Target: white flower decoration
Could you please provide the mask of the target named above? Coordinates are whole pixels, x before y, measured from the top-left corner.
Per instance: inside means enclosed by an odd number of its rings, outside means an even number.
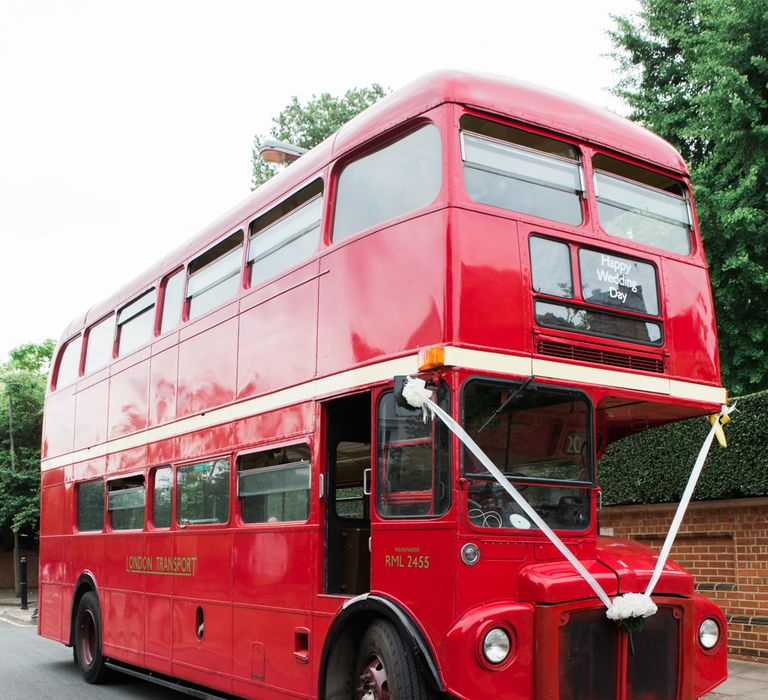
[[[402,396],[410,406],[422,409],[424,421],[426,422],[427,416],[427,407],[426,402],[432,398],[432,392],[426,388],[426,382],[418,378],[407,377],[405,385],[402,392]]]
[[[611,605],[607,610],[606,615],[609,619],[621,622],[633,618],[646,618],[651,616],[657,612],[657,606],[648,595],[637,593],[627,593],[614,599]]]

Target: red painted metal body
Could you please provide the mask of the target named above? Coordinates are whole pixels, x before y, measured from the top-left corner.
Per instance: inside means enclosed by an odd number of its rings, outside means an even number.
[[[392,375],[418,371],[417,351],[427,346],[444,346],[455,353],[440,373],[451,389],[453,415],[460,415],[463,382],[478,375],[519,380],[533,374],[548,385],[579,388],[595,408],[594,425],[601,445],[649,426],[718,410],[719,372],[714,318],[705,261],[694,220],[688,256],[609,236],[599,225],[590,158],[601,152],[688,184],[684,162],[668,143],[621,118],[531,86],[450,73],[427,76],[358,117],[187,244],[65,329],[62,345],[149,288],[161,288],[165,277],[305,184],[321,177],[325,194],[321,242],[313,255],[278,277],[249,288],[246,274],[235,298],[162,334],[157,321],[150,342],[67,385],[52,386],[47,397],[43,448],[39,633],[70,644],[72,607],[84,575],[99,594],[103,624],[103,651],[108,657],[233,694],[256,698],[318,697],[326,634],[350,594],[327,590],[328,524],[324,499],[329,473],[331,406],[338,397],[362,393],[370,403],[370,434],[376,434],[377,399],[392,386]],[[440,518],[385,518],[370,506],[370,591],[400,607],[423,636],[445,691],[459,698],[571,698],[556,673],[569,615],[599,605],[591,590],[538,530],[500,532],[476,527],[466,518],[466,479],[460,475],[461,446],[452,443],[451,505]],[[657,269],[664,342],[656,347],[541,327],[533,319],[529,238],[532,233],[570,244],[573,257],[581,246],[643,261]],[[477,113],[580,148],[586,184],[582,224],[576,227],[475,202],[467,193],[461,169],[460,117]],[[188,526],[174,518],[169,528],[154,528],[148,509],[140,531],[77,532],[77,483],[92,479],[145,474],[151,499],[150,470],[223,457],[231,460],[230,511],[224,523]],[[433,202],[333,244],[330,232],[339,173],[348,162],[373,151],[422,122],[438,126],[442,147],[442,185]],[[241,514],[235,465],[241,453],[299,442],[309,444],[312,461],[307,521],[245,523]],[[655,590],[661,602],[678,611],[677,699],[698,697],[725,677],[725,642],[705,654],[696,633],[704,617],[714,617],[725,630],[722,612],[694,594],[691,576],[670,563]],[[562,536],[610,595],[643,590],[655,563],[651,552],[634,544],[598,538],[595,486],[591,487],[589,527]],[[494,668],[481,657],[480,638],[496,622],[509,631],[515,649],[508,660]],[[463,565],[458,552],[471,541],[483,552],[476,566]],[[532,371],[510,371],[509,357],[527,362]],[[204,638],[195,635],[198,607],[205,613]],[[634,697],[619,681],[615,698]]]

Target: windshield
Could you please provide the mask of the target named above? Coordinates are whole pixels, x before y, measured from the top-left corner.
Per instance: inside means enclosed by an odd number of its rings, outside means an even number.
[[[586,487],[592,483],[591,409],[586,399],[580,394],[529,383],[475,379],[467,381],[463,393],[463,426],[496,466],[503,472],[550,527],[554,529],[584,529],[589,523],[589,493]],[[483,527],[528,529],[535,527],[511,498],[471,453],[464,449],[462,463],[463,474],[468,482],[467,514],[472,525]]]

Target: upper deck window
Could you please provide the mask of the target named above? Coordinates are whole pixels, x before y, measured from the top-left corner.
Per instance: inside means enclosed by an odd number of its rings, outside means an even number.
[[[535,292],[566,298],[573,298],[573,281],[569,248],[567,244],[536,236],[532,236],[530,240],[530,248],[532,283]]]
[[[250,285],[254,285],[287,269],[311,256],[315,251],[319,242],[323,201],[322,192],[322,182],[319,180],[293,195],[251,223],[251,236],[249,244],[247,260],[250,270]]]
[[[573,247],[578,256],[579,283],[574,290],[571,247],[567,243],[537,236],[530,236],[531,281],[535,294],[574,300],[575,304],[563,304],[537,298],[534,303],[535,320],[541,326],[659,346],[663,340],[661,323],[584,307],[583,302],[617,311],[658,317],[661,313],[656,270],[652,264],[604,251]]]
[[[682,183],[674,179],[598,153],[593,159],[599,220],[604,230],[611,235],[678,254],[687,255],[691,252],[690,231],[692,224],[689,206]]]
[[[117,321],[118,327],[118,356],[122,356],[143,345],[151,339],[154,326],[155,290],[152,289],[131,303],[121,309],[118,313]]]
[[[239,231],[219,243],[192,262],[189,267],[189,277],[187,289],[187,299],[189,303],[188,317],[192,319],[234,297],[239,287],[242,255],[243,232]]]
[[[466,114],[461,120],[462,155],[464,164],[464,181],[469,196],[476,202],[572,225],[582,224],[581,200],[584,188],[578,150],[569,144],[522,130]]]
[[[581,292],[584,300],[594,304],[624,310],[628,310],[655,316],[659,315],[659,305],[656,270],[651,264],[600,251],[583,248],[579,250],[579,266],[581,282]]]
[[[68,342],[60,353],[60,358],[54,386],[58,388],[70,383],[76,379],[79,373],[81,353],[82,336],[78,336]]]
[[[338,181],[333,232],[333,239],[336,243],[369,227],[430,204],[440,191],[442,177],[440,132],[436,126],[428,124],[377,151],[358,159],[344,168]]]
[[[178,326],[181,321],[182,315],[184,295],[184,270],[181,269],[167,277],[163,288],[163,293],[162,314],[160,326],[160,333],[164,333]]]
[[[115,316],[113,313],[111,316],[91,327],[87,335],[87,342],[85,364],[84,371],[86,374],[107,364],[113,358],[115,327]]]

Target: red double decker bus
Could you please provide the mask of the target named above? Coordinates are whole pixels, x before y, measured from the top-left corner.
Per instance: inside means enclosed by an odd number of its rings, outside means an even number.
[[[65,329],[55,357],[45,409],[40,550],[40,634],[74,647],[75,660],[90,683],[116,668],[205,696],[395,700],[435,697],[634,700],[699,698],[726,677],[725,619],[720,609],[695,593],[691,575],[669,562],[652,593],[658,611],[634,632],[608,619],[602,601],[524,511],[442,423],[400,403],[395,378],[410,374],[427,380],[435,402],[460,424],[610,597],[645,590],[657,553],[637,544],[598,536],[597,462],[611,442],[657,424],[717,412],[726,399],[720,381],[712,301],[686,166],[670,144],[616,115],[529,85],[443,72],[421,79],[364,112],[189,242]]]

